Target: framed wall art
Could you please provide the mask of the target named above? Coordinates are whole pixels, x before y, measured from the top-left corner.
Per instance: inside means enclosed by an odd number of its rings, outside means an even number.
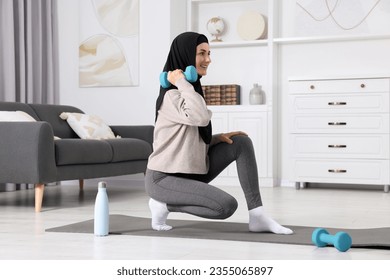
[[[314,36],[337,36],[360,35],[380,35],[389,34],[390,20],[390,1],[383,0],[297,0],[288,3],[289,6],[288,11],[295,11],[291,18],[291,21],[285,20],[283,36],[301,37]]]
[[[138,86],[139,82],[139,0],[84,0],[80,2],[80,32],[79,55],[79,87],[105,87],[128,86]]]

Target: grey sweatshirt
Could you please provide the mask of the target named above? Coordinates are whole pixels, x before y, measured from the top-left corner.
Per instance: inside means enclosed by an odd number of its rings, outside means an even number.
[[[212,116],[212,112],[208,110],[205,101],[194,89],[192,85],[183,78],[176,82],[177,90],[173,89],[166,92],[161,106],[159,110],[154,132],[153,153],[149,156],[148,168],[152,170],[168,173],[187,173],[204,174],[208,172],[208,159],[207,155],[208,147],[202,139],[199,133],[198,126],[207,126]]]

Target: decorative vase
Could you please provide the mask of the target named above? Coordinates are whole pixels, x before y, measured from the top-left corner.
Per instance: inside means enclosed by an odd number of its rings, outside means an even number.
[[[255,83],[250,91],[249,98],[249,102],[252,106],[253,105],[263,104],[264,95],[264,91],[263,91],[261,86],[260,86],[256,83]]]
[[[109,232],[109,208],[108,197],[106,187],[106,183],[104,182],[99,182],[98,188],[98,192],[96,198],[94,212],[94,235],[97,236],[107,236]]]

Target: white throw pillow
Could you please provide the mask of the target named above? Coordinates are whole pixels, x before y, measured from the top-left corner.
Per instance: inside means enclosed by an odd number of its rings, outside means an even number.
[[[36,120],[24,111],[0,111],[0,122],[36,122]],[[57,140],[62,139],[56,136],[55,136],[54,135],[54,140]]]
[[[79,113],[64,112],[60,114],[60,118],[67,121],[69,125],[74,131],[81,139],[109,139],[120,138],[120,136],[115,137],[115,136],[110,127],[104,123],[104,121],[99,117],[94,115],[90,115]]]
[[[0,111],[0,121],[7,122],[11,122],[15,121],[16,122],[35,122],[36,120],[28,114],[22,111]]]

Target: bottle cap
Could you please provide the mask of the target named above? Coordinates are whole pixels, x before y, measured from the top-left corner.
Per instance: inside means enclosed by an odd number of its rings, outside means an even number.
[[[98,187],[101,188],[106,188],[106,182],[104,181],[102,181],[98,183]]]

